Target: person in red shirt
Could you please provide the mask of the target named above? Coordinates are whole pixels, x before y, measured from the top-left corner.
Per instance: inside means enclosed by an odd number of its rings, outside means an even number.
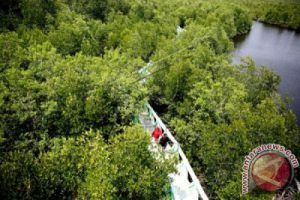
[[[152,133],[152,136],[156,142],[158,142],[160,138],[163,134],[160,128],[158,127],[156,127]]]

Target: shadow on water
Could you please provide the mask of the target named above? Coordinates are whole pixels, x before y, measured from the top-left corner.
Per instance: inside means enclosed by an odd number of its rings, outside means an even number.
[[[243,42],[246,38],[248,35],[249,34],[241,34],[243,35],[238,35],[233,38],[234,43],[234,47],[235,49],[238,45],[239,44]]]
[[[300,77],[300,33],[290,30],[276,27],[276,26],[264,24],[260,22],[253,22],[251,30],[249,34],[234,38],[235,44],[235,48],[232,61],[234,63],[239,63],[241,58],[241,57],[250,56],[256,61],[257,65],[264,65],[276,72],[281,78],[281,82],[278,89],[280,94],[284,96],[288,95],[292,100],[291,108],[293,109],[297,117],[299,125],[300,119]]]

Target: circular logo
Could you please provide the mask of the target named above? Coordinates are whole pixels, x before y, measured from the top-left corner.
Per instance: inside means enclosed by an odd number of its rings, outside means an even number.
[[[284,187],[290,180],[290,178],[292,174],[292,170],[289,161],[278,153],[271,152],[273,153],[266,153],[258,157],[253,163],[251,170],[252,177],[255,184],[257,186],[263,190],[268,191],[275,191]]]

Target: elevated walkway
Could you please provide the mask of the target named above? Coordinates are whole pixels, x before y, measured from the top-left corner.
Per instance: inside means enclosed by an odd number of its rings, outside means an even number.
[[[162,131],[169,139],[173,143],[172,147],[175,152],[178,156],[180,161],[176,168],[176,172],[169,174],[171,184],[172,194],[172,198],[175,200],[198,200],[200,199],[205,200],[209,200],[200,183],[200,182],[191,167],[189,162],[181,148],[179,144],[174,137],[161,120],[150,105],[146,103],[145,109],[139,116],[139,120],[142,125],[146,131],[150,134],[154,131],[155,128],[159,127]],[[159,145],[153,140],[150,150],[154,152],[158,151],[159,148],[155,148],[155,145]],[[159,152],[156,153],[159,155]]]

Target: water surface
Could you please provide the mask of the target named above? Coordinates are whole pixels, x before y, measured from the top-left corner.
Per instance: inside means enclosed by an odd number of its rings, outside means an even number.
[[[293,31],[272,26],[257,22],[253,22],[251,30],[249,34],[242,38],[239,38],[235,43],[235,49],[233,53],[233,62],[238,63],[241,57],[250,56],[255,60],[257,65],[263,65],[269,67],[281,76],[281,82],[278,89],[281,95],[289,95],[293,101],[291,106],[297,117],[299,124],[300,114],[300,34]]]

